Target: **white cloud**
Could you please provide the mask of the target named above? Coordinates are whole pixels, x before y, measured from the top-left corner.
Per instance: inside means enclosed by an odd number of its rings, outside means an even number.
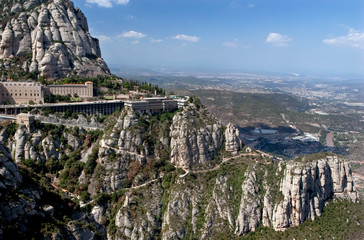
[[[173,39],[180,40],[182,40],[190,42],[197,42],[201,39],[199,37],[193,36],[183,35],[185,34],[179,34],[181,35],[177,35],[173,37]]]
[[[86,0],[86,2],[92,4],[96,4],[100,7],[104,7],[109,8],[113,7],[114,4],[119,5],[125,5],[129,3],[129,0]]]
[[[129,0],[116,0],[116,3],[120,5],[125,5],[129,3]]]
[[[147,36],[147,35],[140,32],[132,31],[127,31],[129,32],[125,32],[117,36],[120,36],[118,37],[129,38],[143,38]]]
[[[106,35],[100,35],[96,37],[101,41],[108,41],[112,40],[112,38]]]
[[[226,47],[234,48],[238,47],[238,42],[237,44],[238,40],[239,39],[235,39],[232,41],[228,41],[223,43],[222,45]]]
[[[293,40],[290,38],[286,35],[282,35],[278,33],[269,33],[266,39],[266,42],[271,44],[276,47],[283,47],[288,46],[288,44]]]
[[[139,40],[135,39],[137,40],[132,41],[131,44],[136,45],[134,44],[139,44]]]
[[[343,36],[336,37],[325,39],[322,41],[326,44],[336,46],[348,46],[350,47],[364,49],[364,32],[361,33],[353,29],[350,29],[348,34]]]

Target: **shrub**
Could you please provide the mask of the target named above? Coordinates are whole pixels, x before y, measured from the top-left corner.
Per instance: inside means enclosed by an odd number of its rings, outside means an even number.
[[[129,168],[128,175],[127,175],[129,180],[132,181],[139,171],[139,170],[141,166],[140,162],[138,161],[134,161],[130,163]]]

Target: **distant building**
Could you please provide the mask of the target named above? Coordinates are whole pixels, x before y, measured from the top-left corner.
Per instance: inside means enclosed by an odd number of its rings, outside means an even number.
[[[177,109],[178,107],[178,103],[174,100],[164,100],[162,103],[163,109],[164,111],[169,112]]]
[[[35,120],[35,119],[33,115],[25,113],[21,113],[19,114],[18,114],[16,119],[16,123],[20,125],[25,125],[29,130],[31,125]]]
[[[178,108],[180,108],[186,105],[188,102],[189,97],[187,96],[183,97],[176,98],[176,99],[178,106]]]
[[[74,84],[54,85],[44,86],[38,82],[30,81],[23,81],[25,82],[8,80],[9,81],[0,81],[0,104],[29,104],[30,100],[36,104],[40,104],[44,102],[44,95],[60,95],[64,96],[70,94],[72,97],[76,95],[81,98],[89,98],[93,97],[93,82],[89,81],[84,84]]]
[[[72,84],[54,85],[50,85],[45,87],[47,94],[58,95],[60,95],[65,96],[69,94],[72,96],[76,95],[81,98],[89,98],[93,97],[93,82],[89,81],[84,84]]]
[[[143,112],[147,110],[148,108],[148,102],[144,101],[125,101],[124,104],[124,106],[129,108],[133,110],[134,111],[141,111]]]
[[[6,104],[4,103],[13,104],[27,104],[31,101],[38,104],[44,102],[44,96],[43,85],[37,82],[28,81],[26,82],[19,82],[10,81],[6,82],[0,82],[0,104]]]
[[[163,97],[156,97],[152,98],[144,98],[143,100],[137,101],[125,101],[125,107],[127,107],[135,111],[157,113],[159,113],[164,111],[169,112],[177,109],[178,108],[177,101]]]

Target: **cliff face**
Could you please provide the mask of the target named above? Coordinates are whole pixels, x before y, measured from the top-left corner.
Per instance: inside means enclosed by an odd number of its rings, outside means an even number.
[[[244,235],[263,226],[278,230],[284,230],[320,216],[328,200],[335,199],[345,199],[356,203],[358,197],[353,185],[350,167],[344,160],[334,155],[319,155],[278,163],[252,150],[242,151],[239,133],[232,124],[225,127],[204,109],[191,104],[180,111],[150,116],[142,116],[130,110],[125,109],[111,117],[103,135],[99,132],[40,123],[29,130],[22,126],[1,129],[0,187],[0,217],[5,220],[0,224],[0,236],[10,232],[9,226],[18,225],[28,237],[29,223],[38,217],[47,216],[48,225],[58,230],[49,235],[53,239],[68,236],[78,239],[91,239],[97,231],[101,239],[187,239],[192,236],[198,239],[218,239]],[[84,209],[67,208],[67,214],[61,209],[62,203],[71,206],[77,201]],[[43,225],[32,228],[45,235],[50,234]],[[29,179],[44,179],[29,185]],[[68,197],[55,187],[64,188]],[[54,203],[48,199],[60,199]],[[187,173],[174,167],[186,169]]]
[[[20,0],[17,2],[3,1],[1,4],[3,8],[1,12],[2,26],[0,33],[0,44],[1,52],[0,59],[5,60],[2,67],[9,71],[16,69],[20,72],[31,73],[39,73],[47,78],[58,78],[70,75],[87,76],[93,76],[110,74],[108,67],[102,59],[98,40],[92,37],[89,32],[86,18],[78,8],[75,9],[73,3],[68,0],[64,1],[60,0],[49,1],[39,0]]]
[[[215,158],[220,150],[224,149],[235,156],[241,148],[242,144],[237,128],[230,123],[226,129],[217,118],[213,116],[205,109],[199,109],[194,104],[190,104],[181,111],[176,113],[173,118],[154,126],[152,118],[148,117],[142,120],[148,123],[143,125],[138,119],[138,116],[132,110],[124,110],[115,124],[109,136],[107,136],[105,142],[107,146],[117,148],[121,151],[125,151],[135,155],[144,156],[154,155],[158,158],[162,157],[163,153],[167,152],[172,164],[180,168],[189,169],[198,164],[205,165]]]
[[[191,168],[194,164],[205,164],[216,156],[223,143],[223,131],[221,123],[214,117],[209,114],[205,109],[198,111],[193,107],[191,105],[190,109],[177,114],[173,118],[173,120],[170,133],[171,161],[176,166],[187,169]]]

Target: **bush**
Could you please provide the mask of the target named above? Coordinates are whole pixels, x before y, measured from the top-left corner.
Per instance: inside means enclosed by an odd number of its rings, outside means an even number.
[[[83,202],[87,202],[90,198],[90,196],[88,192],[86,191],[81,191],[79,194],[80,200]]]
[[[129,180],[132,181],[139,171],[139,170],[141,166],[140,162],[138,161],[134,161],[132,162],[131,162],[129,166],[128,177]]]

